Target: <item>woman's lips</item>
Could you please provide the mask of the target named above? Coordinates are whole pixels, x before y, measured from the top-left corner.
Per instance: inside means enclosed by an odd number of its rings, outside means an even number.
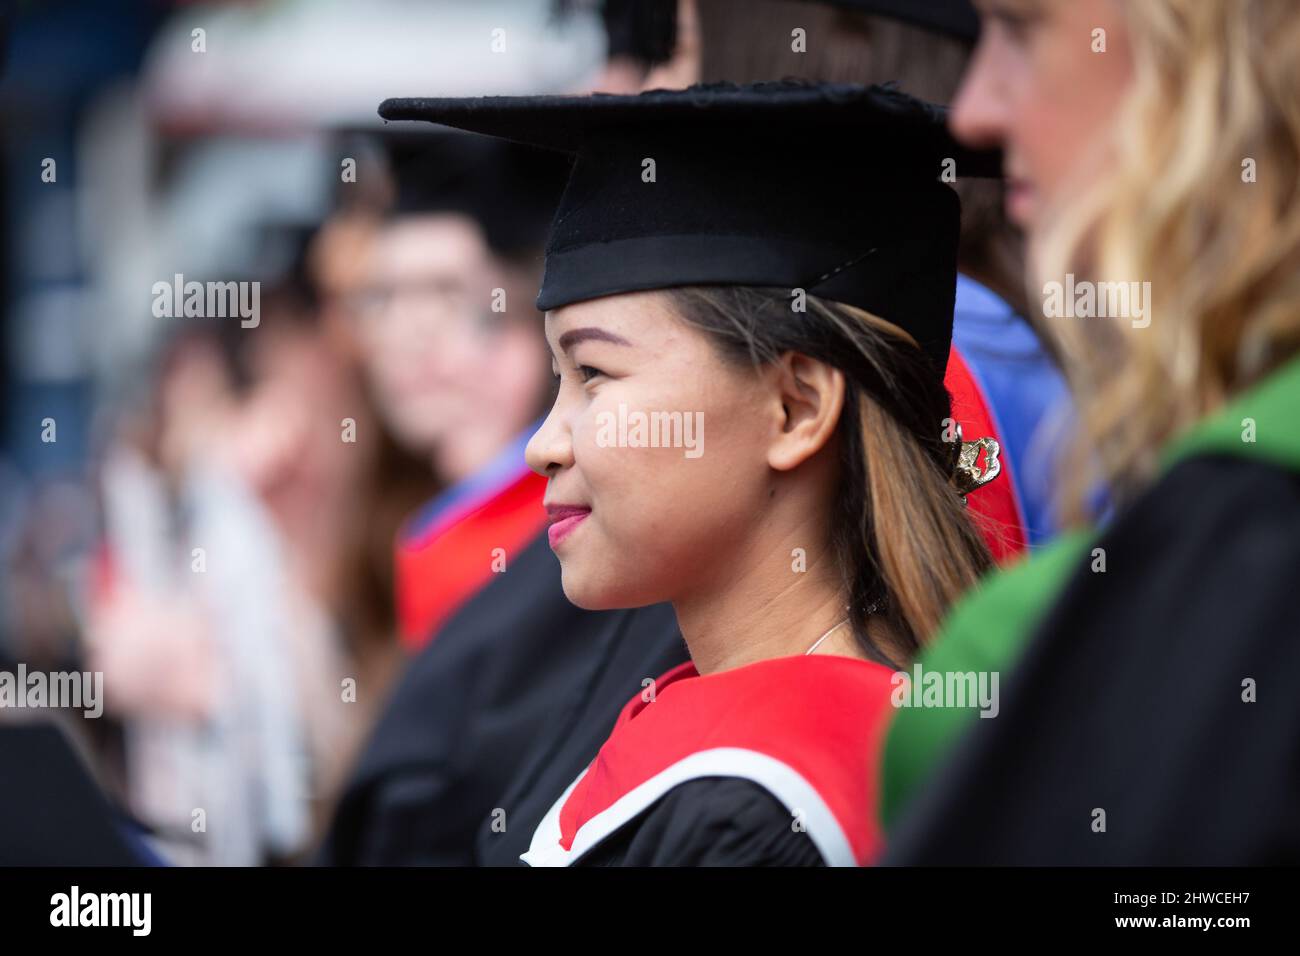
[[[590,514],[591,509],[583,506],[559,505],[555,506],[547,506],[547,512],[551,522],[548,532],[549,545],[554,549]]]

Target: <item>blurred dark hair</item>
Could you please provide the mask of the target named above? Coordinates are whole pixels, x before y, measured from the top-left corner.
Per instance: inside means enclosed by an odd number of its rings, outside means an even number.
[[[599,5],[608,41],[607,58],[626,57],[648,69],[671,59],[675,48],[677,36],[677,0],[600,0]],[[557,16],[564,17],[581,8],[591,8],[592,0],[553,0],[553,10]]]

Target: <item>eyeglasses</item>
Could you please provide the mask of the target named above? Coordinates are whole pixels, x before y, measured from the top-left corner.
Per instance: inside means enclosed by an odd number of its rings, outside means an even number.
[[[481,300],[463,286],[443,280],[432,280],[371,285],[355,291],[341,298],[345,308],[358,322],[373,323],[399,312],[412,319],[424,322],[442,331],[465,333],[490,330],[497,325],[500,316],[489,308],[489,294],[486,289]]]

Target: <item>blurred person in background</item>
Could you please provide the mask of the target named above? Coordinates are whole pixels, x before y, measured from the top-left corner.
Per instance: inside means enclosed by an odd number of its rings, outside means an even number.
[[[1002,146],[1009,181],[1008,211],[1029,233],[1034,278],[1079,404],[1079,422],[1061,483],[1075,528],[1041,556],[992,578],[955,609],[923,663],[928,671],[994,669],[1008,674],[998,720],[978,720],[966,709],[903,709],[893,725],[884,758],[884,807],[896,864],[1253,865],[1300,862],[1300,712],[1293,697],[1300,675],[1294,596],[1300,549],[1300,10],[1285,0],[980,0],[983,36],[951,116],[952,130],[969,144]],[[1114,491],[1115,513],[1097,527],[1090,490],[1101,479]],[[1119,287],[1128,297],[1101,304]]]
[[[118,447],[106,465],[110,555],[91,634],[92,665],[105,671],[111,709],[128,720],[127,768],[134,805],[166,835],[184,831],[183,817],[202,807],[212,837],[200,840],[199,861],[247,864],[303,853],[333,806],[337,789],[399,666],[390,551],[400,515],[426,496],[434,482],[422,462],[399,451],[379,424],[352,359],[319,319],[309,286],[289,279],[266,293],[258,327],[183,338],[171,349],[160,382],[156,477],[141,459]],[[260,843],[250,830],[269,807],[292,822]],[[180,512],[165,503],[174,495]]]
[[[298,626],[292,628],[307,728],[310,736],[317,826],[324,823],[342,780],[401,667],[391,550],[403,517],[438,486],[422,460],[404,449],[384,423],[381,411],[366,392],[363,369],[333,326],[323,322],[312,284],[300,278],[286,282],[264,302],[264,322],[247,337],[243,365],[248,381],[233,451],[239,470],[268,509],[283,540],[289,576],[296,586],[286,596]]]
[[[386,132],[382,140],[393,188],[390,208],[370,227],[346,293],[339,296],[339,314],[346,317],[368,388],[385,423],[408,454],[420,457],[443,491],[408,515],[397,541],[396,565],[399,624],[408,650],[422,648],[444,619],[485,581],[482,562],[471,559],[463,569],[452,556],[472,538],[484,536],[510,551],[536,533],[541,521],[527,506],[530,481],[513,448],[527,435],[550,389],[530,291],[535,278],[534,239],[563,181],[563,164],[545,154],[529,154],[456,135],[413,136]]]
[[[353,510],[352,530],[357,547],[351,548],[340,572],[353,583],[345,614],[354,635],[356,656],[373,675],[363,710],[373,718],[405,663],[397,596],[398,588],[394,550],[404,522],[448,481],[430,466],[431,445],[405,431],[406,422],[394,420],[388,413],[387,399],[379,399],[374,351],[362,342],[367,338],[356,310],[357,297],[369,282],[371,245],[380,229],[380,213],[385,195],[381,190],[374,206],[365,204],[330,215],[312,237],[308,250],[309,273],[319,309],[324,339],[347,357],[355,379],[353,385],[365,397],[360,406],[369,421],[366,429],[375,437],[371,469],[366,477],[365,508]]]
[[[170,344],[160,369],[152,424],[133,430],[107,448],[102,467],[104,530],[86,636],[89,668],[104,672],[107,711],[123,723],[126,792],[129,806],[157,834],[163,854],[174,862],[253,866],[298,851],[309,836],[307,743],[297,704],[289,638],[292,622],[283,596],[291,589],[273,519],[239,470],[237,431],[241,411],[230,368],[211,334],[193,333]]]

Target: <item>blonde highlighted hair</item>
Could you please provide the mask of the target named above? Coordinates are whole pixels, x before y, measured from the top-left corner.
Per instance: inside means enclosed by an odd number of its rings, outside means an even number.
[[[1117,5],[1127,20],[1134,62],[1132,82],[1114,122],[1111,162],[1085,190],[1045,218],[1050,224],[1030,250],[1036,282],[1060,281],[1072,271],[1100,281],[1150,282],[1149,325],[1137,327],[1128,319],[1051,320],[1081,408],[1065,480],[1064,515],[1075,522],[1087,517],[1088,491],[1102,478],[1122,500],[1152,481],[1163,445],[1232,396],[1271,372],[1300,349],[1300,8],[1291,0],[1143,0]]]

